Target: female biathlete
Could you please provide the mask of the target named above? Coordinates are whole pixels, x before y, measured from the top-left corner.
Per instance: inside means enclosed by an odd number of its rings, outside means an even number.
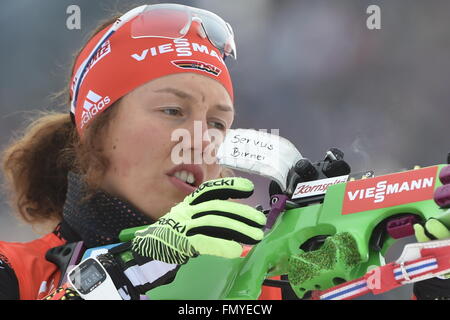
[[[239,257],[243,250],[241,244],[254,245],[262,239],[266,216],[250,206],[238,203],[233,199],[250,197],[254,185],[247,179],[229,176],[216,162],[193,160],[204,159],[208,153],[213,156],[218,143],[213,137],[231,128],[235,114],[232,83],[224,59],[237,57],[232,28],[218,16],[208,11],[176,4],[159,4],[138,7],[101,25],[75,59],[69,84],[68,113],[49,113],[35,120],[18,139],[3,151],[3,171],[10,190],[13,206],[22,218],[30,224],[54,223],[54,231],[41,238],[27,243],[0,242],[0,299],[41,299],[46,297],[64,299],[90,298],[80,293],[89,280],[76,291],[66,284],[58,290],[65,272],[58,261],[65,253],[54,249],[82,241],[85,249],[118,243],[120,230],[149,225],[136,233],[133,241],[112,249],[98,258],[114,283],[112,292],[103,292],[104,298],[145,299],[145,291],[172,281],[180,265],[201,254],[206,254],[229,258]],[[442,283],[432,283],[415,293],[422,298],[441,298],[448,295],[448,289],[441,291]],[[176,130],[188,133],[189,141],[172,139]],[[181,164],[174,161],[175,155],[185,160]]]

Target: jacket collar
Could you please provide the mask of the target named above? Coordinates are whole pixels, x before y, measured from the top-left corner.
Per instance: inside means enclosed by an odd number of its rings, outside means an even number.
[[[69,242],[74,241],[82,240],[87,248],[120,242],[118,236],[123,229],[152,224],[154,221],[140,212],[131,204],[119,198],[106,193],[100,190],[87,200],[82,200],[86,193],[86,186],[80,175],[73,172],[69,172],[68,177],[68,187],[65,204],[63,210],[63,221],[60,227],[60,232]]]

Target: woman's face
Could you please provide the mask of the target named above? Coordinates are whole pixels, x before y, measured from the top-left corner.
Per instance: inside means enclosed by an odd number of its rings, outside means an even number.
[[[110,163],[101,187],[106,191],[128,201],[149,217],[156,219],[168,212],[174,205],[181,201],[200,184],[204,181],[219,178],[220,166],[212,161],[205,161],[207,154],[214,157],[215,153],[210,151],[214,143],[211,133],[221,132],[224,136],[226,129],[231,127],[234,117],[234,111],[229,94],[220,83],[208,77],[190,73],[171,75],[154,80],[136,89],[123,97],[119,103],[117,112],[110,124],[105,139],[105,150]],[[189,165],[179,166],[180,158],[184,163]],[[181,133],[185,138],[179,139]]]

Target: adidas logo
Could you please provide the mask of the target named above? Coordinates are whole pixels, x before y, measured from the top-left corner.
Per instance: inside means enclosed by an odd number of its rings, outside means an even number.
[[[110,99],[109,96],[105,97],[104,98],[91,90],[90,90],[87,95],[83,105],[83,111],[82,115],[81,128],[82,128],[101,110],[110,103]]]

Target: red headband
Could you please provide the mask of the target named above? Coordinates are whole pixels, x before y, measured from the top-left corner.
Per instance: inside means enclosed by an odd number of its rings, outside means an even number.
[[[194,21],[188,34],[183,38],[174,40],[162,38],[145,38],[133,39],[130,34],[130,22],[126,23],[110,37],[95,55],[86,70],[82,84],[79,91],[75,108],[75,121],[78,132],[81,136],[87,124],[116,101],[134,89],[152,80],[171,74],[191,72],[207,76],[220,82],[225,88],[233,100],[233,90],[230,75],[219,51],[210,42],[207,38],[202,38],[196,31],[199,25]],[[74,67],[74,73],[92,51],[94,47],[111,26],[108,26],[92,38],[81,52]],[[71,100],[73,97],[74,74],[72,74]]]

